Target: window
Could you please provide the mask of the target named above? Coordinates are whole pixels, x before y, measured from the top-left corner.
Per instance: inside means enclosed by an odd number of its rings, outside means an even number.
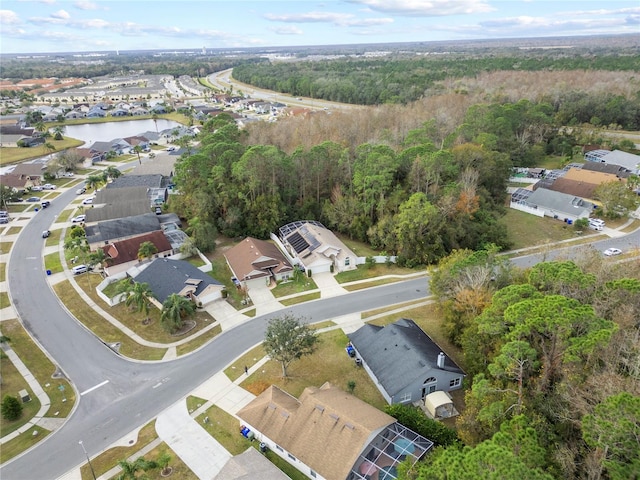
[[[453,378],[450,382],[450,387],[460,386],[459,385],[461,384],[461,380],[458,376],[458,378],[454,379]]]
[[[310,473],[311,477],[316,478],[317,476],[316,472],[312,470],[310,470]]]
[[[406,393],[402,395],[401,394],[399,401],[402,403],[411,401],[411,393]]]
[[[350,264],[350,259],[351,258],[347,257],[345,259],[344,265],[345,263],[345,266],[349,266]]]
[[[283,448],[276,444],[275,447],[276,445],[276,449],[282,452],[284,452]]]
[[[296,461],[297,461],[296,457],[289,453],[288,452],[288,456],[291,460]]]

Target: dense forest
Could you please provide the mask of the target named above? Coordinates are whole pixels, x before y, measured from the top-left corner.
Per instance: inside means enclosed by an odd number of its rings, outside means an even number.
[[[587,76],[591,70],[640,72],[640,55],[621,56],[617,55],[602,56],[561,54],[557,55],[483,56],[479,58],[461,58],[457,55],[449,55],[442,57],[416,57],[408,59],[375,59],[351,58],[327,61],[269,62],[243,64],[234,68],[233,77],[239,81],[259,87],[293,95],[361,105],[376,105],[388,103],[409,103],[436,92],[436,84],[444,80],[475,76],[482,73],[501,71],[583,71]]]
[[[373,131],[361,112],[338,115],[319,114],[302,122],[298,119],[284,120],[276,127],[257,126],[246,131],[240,131],[230,117],[220,116],[204,125],[197,154],[183,156],[176,168],[176,181],[182,193],[173,206],[180,215],[190,220],[189,228],[200,249],[213,249],[215,232],[233,238],[248,235],[263,238],[283,224],[300,219],[315,219],[340,232],[368,243],[390,255],[398,255],[401,265],[431,264],[457,248],[476,249],[491,243],[505,249],[509,244],[506,228],[500,220],[504,213],[506,184],[513,166],[534,166],[549,154],[571,159],[579,144],[592,139],[579,128],[569,131],[559,126],[594,120],[581,117],[580,105],[589,104],[595,110],[602,103],[602,116],[615,124],[626,121],[640,110],[639,102],[620,102],[615,94],[595,95],[586,92],[559,98],[555,105],[527,100],[473,105],[462,112],[459,125],[432,119],[418,123],[400,136],[385,129],[374,139],[360,143],[350,136],[346,123],[351,122],[361,132]],[[340,131],[342,138],[318,136],[317,143],[308,143],[324,128]],[[631,142],[622,140],[618,146],[634,147]],[[307,136],[307,143],[295,143],[300,136]]]
[[[575,259],[541,263],[526,272],[513,268],[506,258],[498,256],[494,247],[476,251],[458,251],[443,259],[432,276],[430,286],[437,297],[447,334],[463,350],[470,388],[465,397],[466,409],[456,422],[459,442],[437,449],[403,477],[416,480],[439,479],[598,479],[626,480],[640,478],[640,269],[637,260],[621,264],[608,263],[598,251],[586,246]]]

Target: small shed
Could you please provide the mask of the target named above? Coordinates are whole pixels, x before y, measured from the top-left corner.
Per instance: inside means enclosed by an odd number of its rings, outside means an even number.
[[[436,419],[446,418],[458,415],[458,413],[453,404],[452,399],[448,393],[440,390],[431,393],[426,396],[424,400],[424,403],[427,414]]]

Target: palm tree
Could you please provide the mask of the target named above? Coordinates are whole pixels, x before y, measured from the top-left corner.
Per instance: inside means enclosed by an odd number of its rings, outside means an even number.
[[[139,247],[138,256],[138,260],[142,260],[146,258],[150,258],[158,252],[156,245],[149,241],[144,241],[146,242],[141,243]]]
[[[161,475],[167,476],[171,473],[172,469],[169,465],[169,463],[172,459],[171,455],[170,455],[165,451],[160,454],[157,459],[156,462],[158,466],[161,470]]]
[[[64,132],[66,127],[63,125],[56,125],[53,129],[53,138],[56,140],[62,140],[63,138],[63,134]]]
[[[155,112],[153,112],[151,117],[155,125],[156,129],[156,133],[158,133],[158,125],[157,127],[158,114]]]
[[[116,478],[119,480],[137,480],[137,472],[141,471],[141,470],[145,472],[152,469],[157,468],[156,462],[147,460],[142,457],[140,457],[133,461],[122,460],[117,463],[121,467],[122,471]]]
[[[94,190],[105,181],[104,176],[102,175],[95,174],[93,175],[89,175],[85,180],[85,185],[90,189],[94,189]]]
[[[142,152],[142,147],[139,145],[137,145],[133,147],[134,154],[136,152],[138,159],[140,165],[141,163],[140,153]]]
[[[33,126],[34,126],[35,131],[40,132],[38,133],[44,134],[45,130],[46,132],[47,130],[45,123],[41,120],[38,120]]]
[[[125,301],[125,305],[128,307],[135,306],[138,312],[144,311],[145,315],[145,319],[148,319],[150,308],[149,298],[153,296],[153,293],[147,283],[141,283],[135,282]]]
[[[193,315],[196,310],[196,306],[191,300],[174,293],[167,298],[163,304],[163,308],[161,316],[161,322],[164,329],[171,333],[172,333],[181,328],[183,324],[183,318]]]
[[[113,166],[108,166],[102,173],[102,177],[104,182],[106,182],[110,179],[112,180],[118,178],[122,176],[122,172],[117,168]]]
[[[52,153],[56,151],[56,147],[52,144],[49,142],[45,142],[43,145],[44,150],[49,153]]]

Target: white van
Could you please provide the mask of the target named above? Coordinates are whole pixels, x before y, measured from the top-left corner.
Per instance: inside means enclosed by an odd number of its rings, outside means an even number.
[[[76,275],[88,272],[88,267],[85,265],[76,265],[78,266],[74,266],[72,269],[73,274]]]

